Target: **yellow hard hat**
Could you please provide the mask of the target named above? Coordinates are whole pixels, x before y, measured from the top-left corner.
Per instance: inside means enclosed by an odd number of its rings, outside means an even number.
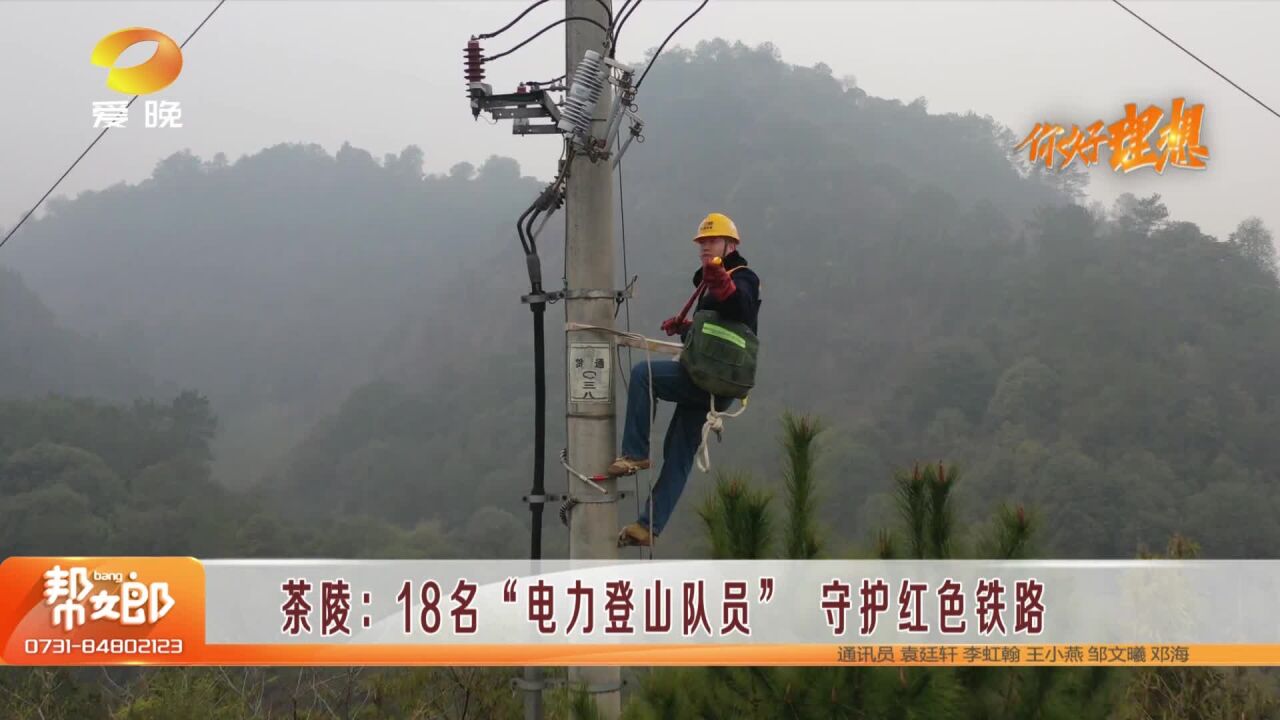
[[[721,237],[730,238],[735,242],[741,243],[735,223],[728,216],[721,213],[712,212],[703,219],[694,238],[694,242],[711,237]]]

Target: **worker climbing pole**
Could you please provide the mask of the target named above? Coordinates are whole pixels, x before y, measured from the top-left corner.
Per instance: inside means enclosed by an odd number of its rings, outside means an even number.
[[[746,397],[754,385],[758,350],[757,331],[761,281],[738,250],[741,240],[735,223],[723,213],[711,213],[703,220],[694,236],[701,263],[693,278],[694,292],[680,313],[661,323],[664,333],[682,336],[683,348],[679,360],[637,362],[631,371],[621,453],[607,469],[609,476],[630,475],[650,467],[653,400],[672,402],[675,406],[663,445],[664,455],[661,474],[651,490],[649,503],[634,523],[624,526],[618,537],[618,545],[652,546],[668,521],[682,493],[695,460],[705,472],[709,467],[707,442],[712,431],[718,435],[723,427],[723,417],[734,417],[745,409]],[[734,399],[742,399],[743,407],[732,413],[726,412]],[[686,316],[692,305],[695,311],[691,319]]]

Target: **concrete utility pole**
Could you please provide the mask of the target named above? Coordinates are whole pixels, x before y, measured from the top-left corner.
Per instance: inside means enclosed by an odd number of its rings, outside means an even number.
[[[605,333],[577,331],[569,333],[567,419],[568,459],[571,466],[589,475],[602,474],[616,455],[616,400],[613,390],[614,337]],[[612,181],[611,164],[606,158],[593,163],[583,152],[573,156],[566,187],[566,237],[567,291],[612,290],[615,282]],[[617,482],[613,478],[601,483],[610,495],[602,497],[599,491],[574,478],[569,478],[570,495],[581,500],[572,510],[570,533],[570,559],[615,560],[618,555],[616,541],[619,526],[616,500]],[[621,706],[621,675],[619,667],[570,668],[570,683],[587,684],[604,719],[618,718]],[[588,49],[607,57],[606,32],[586,21],[565,22],[567,87],[573,83],[574,70]],[[607,293],[592,293],[593,297],[570,297],[565,300],[566,321],[610,328],[614,326],[615,300]],[[608,27],[612,0],[566,0],[566,16],[588,17]],[[612,99],[612,86],[606,82],[592,118],[603,118],[592,123],[592,135],[603,136]],[[577,360],[583,360],[583,368],[574,367]],[[614,502],[599,502],[611,496]]]

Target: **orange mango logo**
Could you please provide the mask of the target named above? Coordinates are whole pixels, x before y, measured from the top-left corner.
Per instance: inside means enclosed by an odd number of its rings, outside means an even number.
[[[131,27],[111,33],[101,39],[94,48],[91,59],[93,64],[110,69],[106,83],[109,88],[128,95],[142,95],[157,92],[174,82],[180,73],[183,65],[182,53],[178,44],[165,34],[149,28]],[[153,41],[157,43],[156,53],[143,64],[122,68],[114,67],[115,61],[129,48],[139,43]]]

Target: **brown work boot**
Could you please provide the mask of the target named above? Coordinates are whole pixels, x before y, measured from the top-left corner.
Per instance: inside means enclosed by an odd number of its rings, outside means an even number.
[[[648,528],[641,524],[637,523],[633,523],[626,526],[622,529],[618,537],[618,547],[629,547],[633,546],[648,547],[652,545],[653,541],[657,536],[652,534]]]
[[[632,475],[641,470],[647,469],[652,465],[648,459],[636,459],[623,456],[617,458],[607,469],[607,474],[612,477]]]

